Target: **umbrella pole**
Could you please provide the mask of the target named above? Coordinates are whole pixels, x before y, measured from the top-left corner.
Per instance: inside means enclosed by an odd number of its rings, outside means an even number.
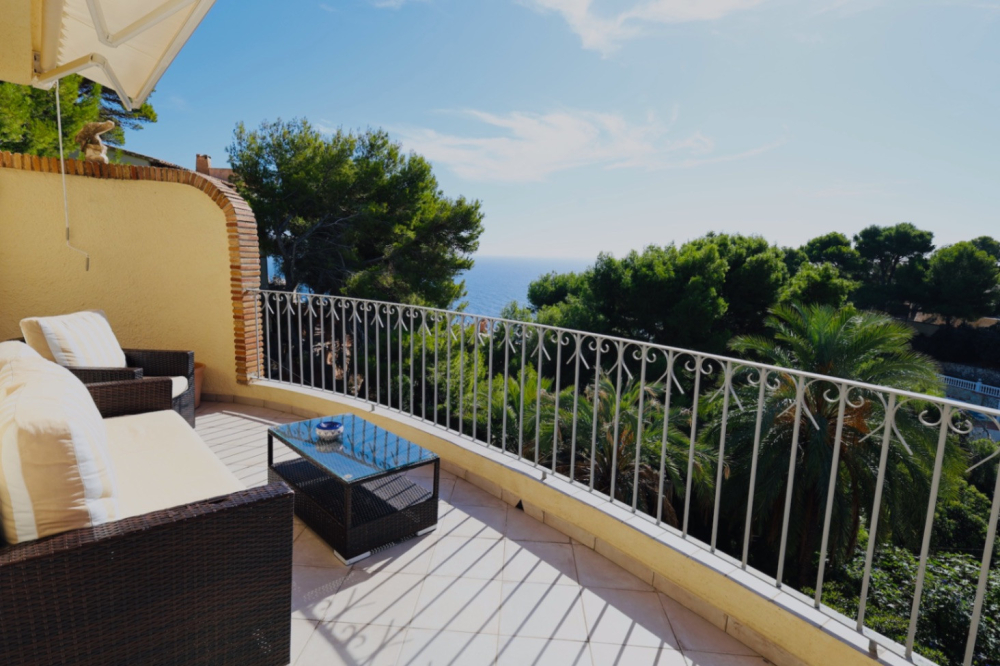
[[[63,138],[61,118],[60,91],[60,80],[56,79],[55,85],[56,99],[57,123],[62,186],[64,209],[65,229],[66,243],[67,247],[85,256],[85,270],[89,272],[90,260],[89,253],[72,245],[70,241],[70,229],[68,207],[68,201],[66,181],[64,148],[63,147]]]

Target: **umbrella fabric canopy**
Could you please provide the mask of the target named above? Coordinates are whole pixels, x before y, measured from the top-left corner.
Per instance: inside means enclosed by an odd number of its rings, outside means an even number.
[[[141,105],[213,4],[215,0],[43,0],[42,13],[41,48],[36,55],[34,86],[50,88],[58,78],[75,73],[116,90],[126,108],[131,109]]]

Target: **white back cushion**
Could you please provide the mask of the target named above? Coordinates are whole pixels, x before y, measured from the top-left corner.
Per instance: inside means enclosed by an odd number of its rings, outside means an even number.
[[[0,343],[0,367],[4,366],[9,361],[22,358],[27,358],[42,359],[41,355],[25,343],[18,341],[6,341]]]
[[[126,367],[125,356],[103,312],[99,311],[84,311],[71,314],[51,317],[28,318],[21,320],[20,326],[26,342],[40,354],[46,358],[67,367]]]
[[[0,367],[0,523],[6,543],[19,543],[74,529],[93,526],[115,520],[119,515],[116,484],[108,453],[106,427],[86,387],[65,368],[38,358],[17,358]]]

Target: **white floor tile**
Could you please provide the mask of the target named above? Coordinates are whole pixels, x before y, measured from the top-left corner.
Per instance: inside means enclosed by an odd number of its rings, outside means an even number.
[[[682,653],[665,647],[659,648],[592,643],[591,647],[594,663],[600,666],[689,666]]]
[[[580,588],[567,586],[504,582],[502,607],[500,613],[500,634],[504,636],[520,636],[577,641],[586,641],[587,633]]]
[[[536,520],[521,510],[514,509],[508,511],[506,537],[516,541],[533,541],[570,544],[570,538],[547,525]]]
[[[407,632],[405,642],[398,661],[398,666],[490,666],[495,663],[498,639],[496,635],[465,633],[411,628]]]
[[[441,536],[449,536],[471,538],[489,538],[498,539],[502,537],[506,528],[506,518],[508,511],[505,505],[503,508],[478,506],[455,506],[442,502],[439,506],[439,517],[437,530]]]
[[[652,591],[653,588],[593,550],[582,545],[573,544],[579,582],[586,587],[600,587],[648,591]]]
[[[350,571],[347,567],[340,568],[292,566],[292,617],[301,619],[318,620],[323,620],[335,594],[339,590],[344,579]]]
[[[291,648],[290,652],[291,664],[294,664],[301,653],[316,627],[319,622],[308,620],[292,619],[291,624]]]
[[[682,649],[686,651],[756,656],[753,651],[728,634],[686,608],[679,603],[663,595],[659,595],[661,603]]]
[[[570,544],[535,542],[517,542],[505,539],[504,566],[501,576],[502,580],[515,582],[520,581],[536,583],[554,583],[564,585],[578,585],[573,550]]]
[[[394,666],[397,662],[404,640],[405,628],[345,623],[321,623],[312,634],[298,659],[294,662],[295,666],[358,666],[362,664],[369,666]]]
[[[579,544],[475,486],[442,469],[438,529],[422,538],[410,540],[346,568],[333,554],[332,549],[296,517],[293,528],[292,663],[302,666],[454,665],[507,664],[518,666],[581,664],[636,666],[765,666],[765,661],[739,642],[590,549]],[[208,402],[198,413],[198,430],[213,451],[247,486],[266,482],[266,429],[275,424],[297,421],[301,418],[265,408]],[[407,473],[417,483],[429,488],[433,472],[429,467]],[[274,451],[278,461],[298,456],[280,444]]]
[[[499,577],[503,567],[504,555],[504,541],[495,539],[472,539],[450,536],[442,536],[436,543],[434,553],[428,573],[432,575],[478,579],[493,579]]]
[[[506,503],[478,487],[466,481],[459,479],[456,482],[449,502],[457,506],[484,506],[498,508],[506,508]]]
[[[429,576],[424,579],[422,589],[410,627],[491,634],[496,634],[499,629],[499,618],[502,595],[500,581]]]
[[[414,574],[426,574],[432,560],[434,548],[438,539],[436,531],[419,537],[407,540],[390,548],[379,552],[354,564],[352,568],[370,573],[385,572],[400,572]]]
[[[325,619],[330,621],[395,626],[405,626],[411,619],[424,577],[420,575],[399,573],[382,573],[372,574],[362,571],[352,571],[344,580],[340,588],[327,609]]]
[[[658,593],[605,588],[583,589],[583,601],[590,642],[671,649],[676,651],[680,647],[672,631],[666,615],[661,606]]]
[[[332,548],[314,532],[307,527],[293,543],[293,565],[340,568],[345,566],[341,560],[337,558]]]
[[[589,666],[600,663],[592,660],[589,645],[585,642],[561,640],[553,640],[519,636],[515,637],[502,638],[497,661],[498,666],[546,666],[550,665],[567,666]]]

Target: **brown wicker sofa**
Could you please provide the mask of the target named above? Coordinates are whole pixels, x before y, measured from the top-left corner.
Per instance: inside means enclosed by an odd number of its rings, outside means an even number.
[[[290,638],[293,496],[285,485],[278,483],[228,494],[16,545],[0,544],[0,665],[13,666],[70,664],[79,665],[213,665],[220,664],[277,666],[289,663]],[[160,412],[172,409],[170,378],[93,383],[87,386],[106,424],[116,417]]]

